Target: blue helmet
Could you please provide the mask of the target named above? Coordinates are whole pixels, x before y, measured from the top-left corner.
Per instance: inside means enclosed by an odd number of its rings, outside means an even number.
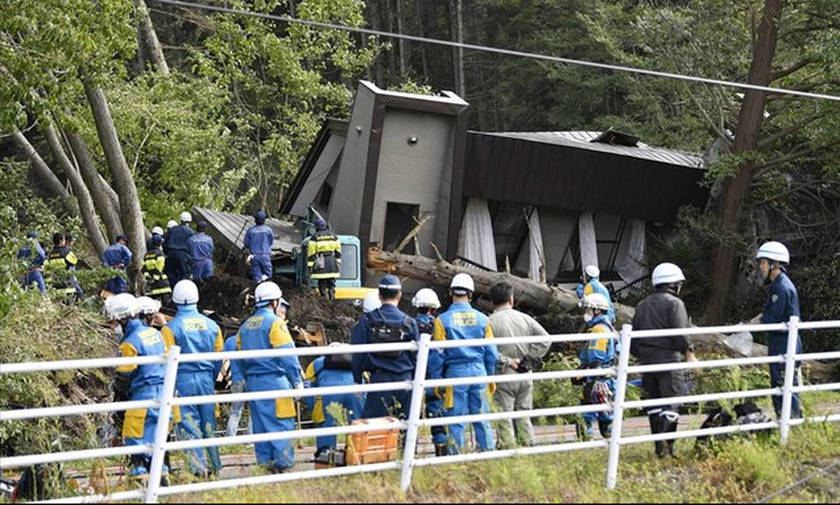
[[[36,231],[28,231],[26,234],[26,238],[33,239],[33,238],[37,238],[38,235]]]
[[[316,217],[314,221],[314,223],[316,230],[325,230],[327,227],[327,225],[323,218],[317,217]]]
[[[398,277],[391,274],[387,274],[381,278],[379,283],[378,288],[384,290],[397,291],[401,291],[401,283]]]
[[[263,211],[261,210],[257,212],[256,212],[254,216],[255,222],[258,224],[264,224],[267,218],[267,214]]]
[[[152,234],[151,242],[154,247],[158,247],[164,243],[164,239],[162,235],[154,234],[153,236]]]

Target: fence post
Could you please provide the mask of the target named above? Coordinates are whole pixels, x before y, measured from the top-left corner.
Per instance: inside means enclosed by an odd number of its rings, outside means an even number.
[[[796,345],[798,338],[799,317],[795,316],[791,316],[788,325],[788,333],[787,348],[785,356],[785,365],[783,391],[781,419],[780,422],[780,439],[782,445],[786,444],[790,428],[790,424],[792,400],[795,372],[795,365]]]
[[[145,499],[145,503],[156,503],[161,476],[165,453],[165,446],[169,431],[169,425],[171,414],[180,350],[180,346],[173,346],[168,349],[166,356],[166,368],[163,388],[161,394],[159,412],[155,432],[155,438]]]
[[[613,416],[612,431],[609,443],[609,450],[607,476],[607,488],[612,490],[616,487],[620,449],[620,442],[622,430],[627,383],[627,372],[629,364],[632,325],[624,324],[620,333],[620,349],[617,373],[616,395],[613,402]]]
[[[401,488],[405,493],[411,484],[413,462],[417,443],[418,424],[425,394],[424,388],[429,352],[430,333],[423,333],[420,338],[417,355],[415,374],[412,386],[411,399],[401,471]]]

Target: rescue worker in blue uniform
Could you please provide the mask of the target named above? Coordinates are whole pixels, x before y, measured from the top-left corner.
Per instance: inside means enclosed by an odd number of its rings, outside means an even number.
[[[241,360],[229,359],[229,365],[231,376],[231,383],[230,392],[233,394],[245,392],[246,388],[245,383],[245,378],[242,372],[242,365]],[[233,436],[237,434],[245,403],[244,401],[231,402],[231,410],[226,427],[226,436]],[[226,352],[236,350],[236,335],[232,335],[225,340],[223,350]],[[251,422],[249,418],[247,433],[252,434]]]
[[[435,312],[441,307],[437,294],[431,288],[421,288],[412,299],[412,305],[416,310],[415,320],[417,324],[419,335],[427,334],[432,335],[434,331]],[[425,413],[427,418],[439,418],[445,415],[443,400],[437,396],[433,388],[428,388],[425,394]],[[431,426],[432,439],[435,449],[436,456],[442,456],[447,454],[447,434],[445,426]],[[442,369],[443,355],[443,349],[431,349],[429,352],[426,379],[432,379],[432,370]]]
[[[26,241],[23,246],[19,249],[17,257],[26,262],[27,273],[24,276],[24,287],[28,289],[34,283],[41,293],[46,293],[46,287],[43,275],[43,269],[46,258],[46,253],[37,240],[37,232],[31,231],[26,233]]]
[[[188,241],[188,245],[192,269],[192,276],[193,280],[198,280],[213,277],[213,261],[214,243],[212,238],[205,233],[207,226],[206,221],[200,221],[197,225],[197,233],[191,236]]]
[[[130,265],[132,258],[132,254],[127,245],[128,237],[124,234],[120,234],[115,237],[115,242],[107,248],[102,254],[102,261],[104,265],[119,273],[114,277],[110,278],[106,283],[105,289],[113,294],[117,294],[125,292],[127,287],[127,282],[124,274],[126,269]]]
[[[450,284],[450,292],[452,303],[449,308],[435,319],[433,339],[437,341],[446,340],[481,339],[493,339],[493,333],[487,316],[472,307],[469,302],[474,289],[474,280],[467,274],[461,273],[454,276]],[[495,345],[445,348],[442,364],[434,364],[435,368],[432,372],[432,378],[448,378],[486,376],[495,374],[498,351]],[[495,383],[447,387],[443,396],[447,416],[456,416],[489,413],[489,397],[495,390]],[[492,450],[496,447],[493,432],[488,421],[473,423],[476,438],[480,451]],[[449,453],[458,453],[464,444],[464,423],[449,424]]]
[[[143,321],[137,318],[141,308],[134,296],[128,293],[122,293],[106,299],[104,310],[107,320],[119,322],[123,337],[119,346],[119,354],[123,357],[152,356],[164,355],[167,348],[161,335],[156,329],[148,327]],[[149,400],[157,400],[161,398],[165,369],[164,364],[147,364],[145,365],[124,365],[116,368],[117,378],[115,385],[115,396],[124,397],[132,401]],[[122,432],[126,446],[136,445],[153,444],[159,413],[157,408],[126,410],[124,418]],[[151,461],[151,453],[131,455],[131,463],[128,475],[133,478],[147,477]],[[164,465],[163,473],[168,474],[168,469]]]
[[[579,299],[583,300],[585,296],[595,293],[599,293],[605,297],[609,303],[609,308],[606,317],[611,324],[615,324],[615,313],[609,290],[599,281],[600,271],[598,267],[594,265],[589,265],[585,267],[584,272],[581,278],[581,283],[578,284],[575,291]]]
[[[762,313],[750,322],[764,324],[787,323],[791,316],[800,316],[799,302],[797,289],[786,273],[790,260],[789,250],[781,242],[770,241],[761,245],[757,253],[758,266],[765,283],[769,283],[769,293]],[[768,356],[787,354],[788,331],[769,332]],[[785,363],[769,363],[771,388],[783,387]],[[792,393],[791,418],[802,418],[800,401],[798,393]],[[781,417],[782,397],[774,394],[772,400],[777,417]],[[797,333],[796,354],[801,353],[801,340]],[[798,374],[794,374],[794,386],[798,385]],[[800,367],[797,361],[796,368]]]
[[[78,260],[75,254],[64,245],[66,244],[64,234],[59,232],[53,234],[53,240],[54,246],[49,254],[45,263],[45,280],[48,286],[69,301],[81,296],[81,289],[77,282],[74,274]]]
[[[335,299],[335,284],[340,275],[341,257],[341,243],[337,236],[330,231],[328,225],[322,218],[318,217],[314,223],[316,230],[315,234],[311,236],[307,245],[307,265],[310,279],[317,280],[320,295],[331,300]]]
[[[266,213],[261,210],[254,215],[255,222],[256,224],[248,229],[243,242],[244,246],[249,252],[246,262],[250,265],[250,272],[252,280],[256,282],[262,282],[271,278],[273,274],[273,270],[271,262],[271,250],[275,237],[272,229],[265,224],[267,217]]]
[[[319,357],[310,363],[304,374],[304,378],[306,387],[326,387],[351,385],[355,384],[353,376],[351,354],[331,354]],[[364,403],[364,393],[346,393],[314,397],[310,396],[303,399],[312,413],[312,419],[317,428],[324,428],[333,427],[338,425],[335,418],[328,407],[333,404],[337,404],[343,407],[348,423],[361,417]],[[316,436],[316,459],[322,451],[336,448],[337,439],[336,435]],[[346,345],[335,342],[330,344],[331,347]]]
[[[170,270],[168,273],[170,284],[173,286],[181,280],[189,278],[191,274],[190,269],[189,240],[194,233],[189,224],[192,220],[191,214],[185,211],[180,214],[181,224],[175,226],[170,229],[168,238],[165,242],[167,253],[166,262]]]
[[[586,329],[585,332],[595,334],[614,333],[615,329],[608,318],[609,302],[601,293],[593,293],[584,297],[582,304]],[[581,369],[609,368],[612,364],[616,357],[616,341],[611,338],[595,338],[586,342],[579,355]],[[595,405],[609,402],[615,392],[615,380],[610,377],[587,377],[574,380],[577,385],[583,385],[581,400],[581,405]],[[611,412],[589,412],[583,414],[584,430],[582,438],[587,439],[594,435],[593,423],[597,420],[600,433],[605,438],[610,437],[613,418]]]
[[[400,280],[396,276],[388,274],[381,279],[378,286],[382,306],[363,314],[352,330],[351,344],[380,344],[416,341],[418,337],[416,322],[397,307],[402,295]],[[413,379],[413,375],[416,363],[415,353],[408,351],[392,351],[373,353],[354,353],[351,358],[355,383],[361,384],[366,371],[369,375],[371,383],[399,382]],[[410,403],[410,391],[384,391],[368,393],[361,417],[368,418],[391,416],[406,419]]]
[[[214,321],[200,313],[197,308],[199,296],[197,287],[193,281],[186,279],[176,284],[173,290],[172,300],[177,306],[176,316],[160,331],[167,345],[180,345],[182,354],[217,352],[223,351],[224,339],[221,329]],[[176,390],[179,396],[201,396],[215,394],[215,380],[221,368],[221,361],[198,361],[180,363],[176,379]],[[181,421],[177,426],[180,437],[186,439],[212,438],[215,430],[215,404],[181,405]],[[217,472],[222,468],[217,447],[208,447],[188,450],[191,472],[196,475],[204,475]]]
[[[295,347],[285,322],[276,315],[283,293],[275,283],[268,281],[260,284],[255,289],[255,301],[257,309],[241,326],[237,335],[237,350],[253,350]],[[274,390],[303,389],[303,383],[299,359],[295,356],[268,358],[252,358],[241,360],[247,392]],[[296,409],[294,397],[249,401],[253,431],[255,434],[271,432],[295,430]],[[267,465],[270,471],[283,472],[290,470],[294,465],[294,443],[289,440],[277,440],[255,443],[256,462]]]
[[[168,305],[171,297],[172,289],[169,283],[166,272],[166,258],[162,248],[165,239],[160,235],[153,235],[151,242],[153,247],[145,254],[142,270],[145,282],[145,291],[148,296],[160,300],[164,305]]]

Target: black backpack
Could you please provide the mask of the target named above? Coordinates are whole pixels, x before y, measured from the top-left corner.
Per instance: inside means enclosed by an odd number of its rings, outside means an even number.
[[[401,323],[387,323],[381,313],[379,308],[367,314],[370,327],[370,344],[400,343],[405,341],[405,335],[410,333],[409,319],[406,315]],[[398,359],[403,351],[388,351],[376,353],[384,357],[390,359]]]
[[[739,425],[758,424],[764,423],[772,421],[753,401],[749,400],[733,406],[734,415],[720,407],[716,407],[708,416],[701,426],[701,429],[728,426],[735,424]],[[719,440],[725,440],[739,433],[735,432],[722,434],[698,436],[696,442],[697,446],[708,445],[712,439]],[[769,433],[773,429],[768,428],[760,430],[754,430],[750,432],[742,432],[739,434],[750,433],[754,434],[763,433]]]

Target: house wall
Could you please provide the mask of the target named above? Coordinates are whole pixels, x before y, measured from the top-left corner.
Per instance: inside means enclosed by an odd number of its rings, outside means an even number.
[[[418,235],[420,248],[419,254],[433,257],[434,253],[429,243],[433,241],[442,251],[446,246],[446,234],[448,229],[450,182],[451,177],[455,123],[453,116],[410,110],[387,108],[384,119],[371,227],[370,242],[381,243],[383,239],[387,202],[393,202],[419,205],[421,217],[427,214],[432,215]],[[418,142],[412,145],[407,142],[410,137],[417,137]]]
[[[309,204],[316,201],[317,196],[320,190],[327,178],[341,153],[345,140],[343,136],[332,134],[329,139],[298,196],[290,212],[291,215],[300,216],[306,216]]]
[[[375,97],[374,93],[365,86],[360,86],[356,95],[346,137],[344,143],[343,151],[329,213],[329,221],[335,233],[358,235],[362,208],[362,197],[365,184],[365,177]],[[362,130],[357,132],[357,126]]]

